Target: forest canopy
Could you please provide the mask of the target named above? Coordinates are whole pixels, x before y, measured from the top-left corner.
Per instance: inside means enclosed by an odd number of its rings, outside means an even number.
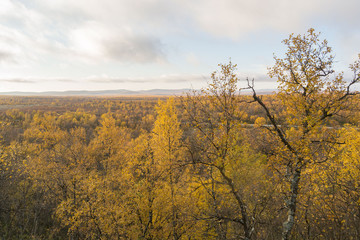
[[[274,94],[262,95],[255,91],[256,80],[245,80],[248,86],[240,89],[236,63],[219,64],[219,69],[213,73],[207,87],[199,91],[192,91],[181,97],[49,97],[0,97],[0,185],[0,235],[4,239],[247,239],[360,239],[360,99],[353,87],[360,81],[360,58],[350,65],[353,79],[345,79],[344,73],[337,73],[334,68],[334,55],[327,42],[313,29],[309,29],[304,35],[292,34],[283,42],[287,50],[282,57],[274,56],[275,64],[269,68],[269,76],[278,80],[279,88]]]

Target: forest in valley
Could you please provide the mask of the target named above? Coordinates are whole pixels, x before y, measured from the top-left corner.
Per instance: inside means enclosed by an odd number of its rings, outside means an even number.
[[[353,79],[345,79],[343,73],[336,73],[333,67],[334,59],[331,48],[311,29],[304,35],[292,35],[283,42],[288,49],[283,58],[275,57],[275,65],[269,69],[269,75],[279,81],[277,93],[261,95],[255,91],[256,80],[242,80],[248,87],[240,88],[235,63],[220,64],[218,70],[213,73],[207,87],[176,97],[28,97],[0,96],[0,235],[2,239],[219,239],[360,239],[360,99],[353,87],[360,81],[360,60],[350,64]]]

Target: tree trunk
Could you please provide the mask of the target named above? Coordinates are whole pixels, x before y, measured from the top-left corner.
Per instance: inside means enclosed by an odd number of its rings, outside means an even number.
[[[231,191],[231,192],[235,198],[239,206],[241,213],[242,224],[244,232],[244,240],[250,240],[253,230],[253,228],[250,223],[248,214],[246,208],[247,208],[244,202],[243,201],[242,197],[236,189],[232,180],[232,179],[227,176],[222,168],[218,168],[218,169],[223,177],[226,181],[227,185],[230,187]]]
[[[300,168],[296,168],[294,173],[292,175],[291,184],[290,195],[286,205],[288,209],[287,218],[283,225],[282,240],[288,240],[295,221],[295,216],[297,203],[297,199],[299,184],[300,180],[301,170]]]

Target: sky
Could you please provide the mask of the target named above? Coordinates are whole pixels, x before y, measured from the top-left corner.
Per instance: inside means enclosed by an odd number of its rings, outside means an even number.
[[[292,33],[301,34],[312,28],[321,33],[321,38],[327,39],[336,56],[335,69],[348,72],[348,67],[356,58],[360,50],[360,28],[358,14],[360,7],[359,0],[226,0],[0,0],[0,92],[17,91],[30,91],[103,90],[126,89],[130,90],[198,88],[205,87],[212,72],[218,70],[218,64],[232,62],[238,65],[238,75],[243,83],[247,77],[254,78],[256,89],[276,89],[276,80],[267,76],[268,68],[274,64],[273,55],[280,57],[286,50],[281,41]]]

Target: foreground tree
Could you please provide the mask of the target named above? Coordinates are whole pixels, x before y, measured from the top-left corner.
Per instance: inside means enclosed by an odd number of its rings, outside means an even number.
[[[246,116],[239,108],[240,100],[238,89],[238,79],[235,72],[237,67],[231,63],[224,65],[219,65],[221,70],[213,73],[208,88],[182,99],[182,103],[189,127],[186,133],[188,137],[188,147],[193,166],[193,173],[197,178],[196,188],[199,193],[198,199],[202,198],[201,202],[198,207],[199,214],[195,218],[206,220],[205,228],[201,237],[209,239],[214,236],[218,239],[249,239],[253,238],[259,220],[267,201],[267,194],[263,194],[262,184],[258,175],[265,175],[264,167],[261,163],[264,158],[252,152],[243,137],[244,133],[241,120]]]
[[[166,204],[170,207],[168,211],[170,215],[167,222],[163,224],[174,240],[180,239],[188,227],[185,223],[185,214],[184,206],[188,199],[185,196],[186,192],[186,177],[185,173],[187,168],[182,167],[184,160],[184,149],[181,145],[182,131],[180,127],[180,123],[177,116],[174,99],[170,98],[165,102],[160,102],[156,108],[158,115],[154,124],[152,139],[154,158],[157,165],[161,166],[162,170],[162,177],[163,192],[170,201]]]
[[[321,41],[318,33],[311,29],[304,35],[292,35],[283,41],[288,49],[284,58],[275,58],[275,66],[269,69],[269,76],[277,79],[279,84],[277,96],[286,110],[286,115],[280,117],[280,113],[269,107],[256,92],[253,85],[249,81],[249,87],[253,92],[253,98],[263,109],[271,126],[267,128],[278,141],[273,159],[273,165],[280,174],[287,184],[287,190],[285,205],[288,210],[286,220],[283,224],[282,240],[289,239],[295,222],[295,217],[302,173],[311,165],[320,164],[331,159],[335,154],[337,139],[336,131],[326,125],[337,115],[351,107],[351,97],[356,94],[349,88],[360,80],[360,60],[349,66],[353,73],[353,79],[349,82],[345,82],[343,73],[337,74],[333,68],[334,58],[332,50],[327,44],[326,40]]]
[[[358,128],[347,125],[338,130],[341,144],[337,146],[336,156],[333,161],[329,161],[325,162],[320,165],[314,165],[308,168],[302,185],[306,189],[306,193],[301,194],[299,201],[299,205],[297,231],[302,235],[302,239],[359,239],[360,237],[360,141],[360,133]]]

